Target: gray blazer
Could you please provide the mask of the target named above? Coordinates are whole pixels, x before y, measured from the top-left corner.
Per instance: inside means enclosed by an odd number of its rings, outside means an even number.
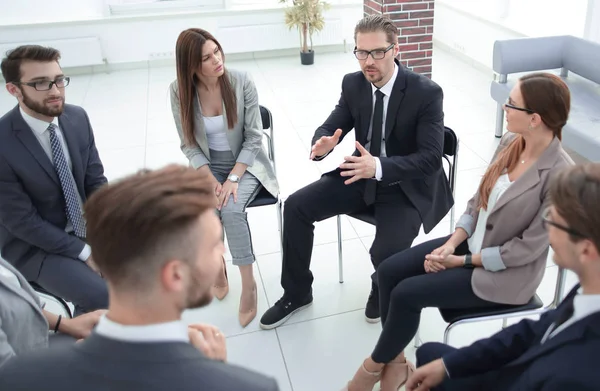
[[[247,171],[254,175],[268,192],[276,197],[279,193],[279,188],[273,167],[263,146],[262,120],[259,107],[258,94],[253,81],[247,73],[227,68],[227,73],[231,81],[237,100],[238,121],[232,129],[228,129],[227,134],[229,145],[238,162],[248,165]],[[172,112],[181,142],[181,149],[189,161],[192,167],[197,168],[210,163],[210,156],[207,138],[197,93],[194,96],[194,121],[196,146],[187,146],[184,141],[180,115],[180,104],[177,79],[170,84],[170,92]],[[223,103],[223,117],[227,115]]]
[[[486,268],[475,268],[472,277],[472,287],[475,294],[481,298],[492,302],[517,305],[526,303],[533,297],[544,275],[549,247],[549,239],[540,214],[550,205],[549,186],[552,175],[558,170],[574,163],[563,149],[559,140],[555,138],[533,166],[520,176],[500,197],[488,217],[481,253],[482,260]],[[462,228],[471,236],[475,229],[479,213],[477,193],[468,203],[466,210],[457,223],[456,228]],[[498,153],[508,145],[516,135],[512,133],[506,133],[491,161],[495,161]]]
[[[0,367],[4,364],[13,356],[48,347],[48,336],[49,326],[43,314],[41,303],[37,295],[26,280],[12,265],[0,258],[0,264],[15,274],[19,280],[22,288],[17,288],[0,278]]]

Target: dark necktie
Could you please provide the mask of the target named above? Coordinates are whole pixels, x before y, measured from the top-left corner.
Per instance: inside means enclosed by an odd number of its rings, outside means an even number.
[[[376,99],[375,106],[372,118],[372,129],[369,152],[373,157],[379,157],[381,153],[383,122],[383,100],[384,94],[378,89],[375,93]],[[367,205],[372,205],[375,201],[377,183],[375,179],[367,179],[364,196],[364,200]]]
[[[56,133],[56,125],[50,124],[47,129],[49,133],[54,167],[59,178],[65,201],[65,208],[68,219],[72,223],[75,235],[81,238],[86,238],[86,226],[77,194],[76,185],[71,174],[60,142]]]

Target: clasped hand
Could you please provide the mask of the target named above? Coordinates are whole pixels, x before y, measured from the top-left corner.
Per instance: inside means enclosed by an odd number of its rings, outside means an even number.
[[[218,202],[217,209],[220,210],[227,205],[230,196],[233,195],[233,201],[237,204],[237,199],[238,183],[230,182],[232,181],[227,180],[222,184],[215,179],[216,182],[215,187],[215,195],[217,196]]]
[[[426,273],[433,273],[441,271],[447,269],[461,266],[463,262],[462,261],[462,257],[454,255],[455,247],[447,243],[442,246],[432,251],[432,253],[425,256],[424,266]]]

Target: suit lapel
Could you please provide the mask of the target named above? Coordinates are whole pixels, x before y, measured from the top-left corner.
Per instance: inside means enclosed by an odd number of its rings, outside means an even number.
[[[60,184],[57,174],[51,161],[45,152],[31,129],[24,120],[19,110],[19,105],[13,111],[13,128],[16,136],[47,174],[58,184]]]
[[[199,101],[199,96],[196,89],[194,89],[194,126],[198,127],[199,132],[195,132],[196,140],[198,144],[202,151],[209,160],[210,158],[208,143],[205,128]]]
[[[404,90],[406,86],[406,80],[404,72],[402,66],[395,59],[398,69],[398,73],[395,82],[393,86],[386,113],[385,134],[385,139],[387,140],[396,122],[398,112],[402,101],[404,97]]]
[[[67,146],[72,164],[72,172],[80,194],[84,198],[85,192],[83,188],[84,178],[83,169],[83,165],[79,148],[83,146],[78,145],[76,134],[77,131],[67,115],[64,114],[59,117],[59,125]]]

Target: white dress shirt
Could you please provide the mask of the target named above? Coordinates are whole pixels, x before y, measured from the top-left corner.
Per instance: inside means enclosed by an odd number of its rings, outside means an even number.
[[[0,280],[4,281],[7,285],[11,285],[15,287],[16,288],[21,288],[21,284],[16,274],[12,272],[12,271],[5,267],[0,263]]]
[[[50,160],[50,162],[53,162],[52,152],[49,132],[48,129],[50,122],[43,121],[33,117],[28,114],[21,108],[19,109],[24,120],[30,128],[40,144],[42,148]],[[65,158],[70,169],[69,173],[72,178],[72,161],[64,137],[60,128],[58,118],[56,116],[51,123],[55,125],[55,131],[64,153]],[[91,253],[91,247],[86,243],[82,251],[78,256],[80,260],[85,261],[88,259]],[[67,224],[64,230],[69,233],[73,231],[73,227],[71,221],[67,219]],[[76,192],[81,208],[83,204],[82,200],[78,192]],[[72,183],[75,183],[74,178]]]
[[[104,315],[100,318],[95,330],[95,332],[107,338],[128,342],[143,342],[147,343],[168,342],[182,342],[189,343],[188,329],[186,324],[181,320],[163,323],[137,326],[123,325],[112,321]]]
[[[595,313],[600,312],[600,294],[582,294],[583,290],[581,287],[573,299],[573,307],[574,311],[572,316],[555,330],[553,326],[550,327],[542,339],[542,343],[555,336],[573,324]]]
[[[383,117],[382,126],[381,155],[382,157],[386,157],[385,134],[386,116],[391,93],[398,74],[398,67],[394,62],[394,71],[390,80],[383,86],[379,90],[384,94],[383,101]],[[374,157],[376,164],[375,180],[381,181],[383,173],[381,163],[379,157]],[[371,141],[372,131],[372,125],[373,121],[370,122],[368,133],[368,139],[365,149],[369,150]],[[376,98],[375,94],[378,89],[375,85],[372,84],[372,103],[373,109],[372,113],[374,113]]]

